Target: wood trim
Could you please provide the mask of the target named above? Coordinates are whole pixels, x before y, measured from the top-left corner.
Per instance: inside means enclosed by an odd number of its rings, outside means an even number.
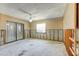
[[[1,32],[1,36],[3,39],[3,44],[7,43],[6,42],[6,30],[0,30]]]
[[[78,2],[76,5],[76,28],[78,28]]]

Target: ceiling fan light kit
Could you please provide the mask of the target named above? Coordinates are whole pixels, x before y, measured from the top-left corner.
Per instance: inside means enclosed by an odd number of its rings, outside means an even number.
[[[29,22],[32,22],[32,20],[29,20]]]

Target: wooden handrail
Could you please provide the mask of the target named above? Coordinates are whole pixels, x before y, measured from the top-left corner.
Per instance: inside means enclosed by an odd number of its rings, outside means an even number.
[[[70,37],[69,38],[73,43],[74,41],[74,39]]]

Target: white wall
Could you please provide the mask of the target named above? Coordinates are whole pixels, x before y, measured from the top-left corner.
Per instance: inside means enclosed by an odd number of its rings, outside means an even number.
[[[76,7],[75,9],[75,4],[71,3],[67,5],[64,17],[63,24],[63,28],[66,29],[74,29],[75,27],[75,11]]]

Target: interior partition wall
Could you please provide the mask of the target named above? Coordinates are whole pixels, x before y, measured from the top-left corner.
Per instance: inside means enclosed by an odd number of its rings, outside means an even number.
[[[6,38],[6,43],[18,40],[23,39],[24,39],[24,24],[13,22],[8,21],[6,25],[6,36],[7,40]]]

